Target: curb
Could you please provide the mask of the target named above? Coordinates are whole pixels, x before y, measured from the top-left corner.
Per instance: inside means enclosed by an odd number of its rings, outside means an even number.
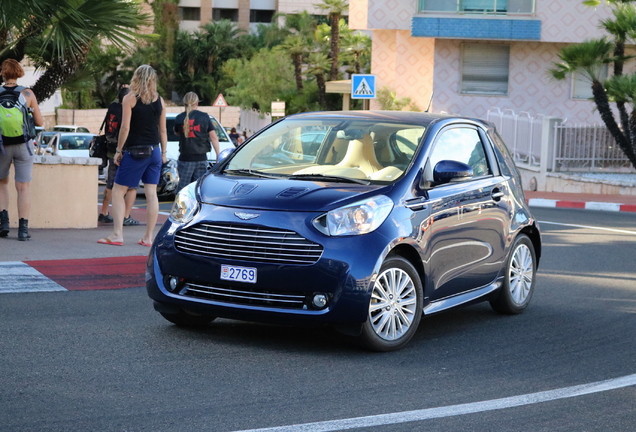
[[[572,208],[590,210],[607,211],[636,212],[636,204],[609,203],[607,202],[593,202],[573,201],[559,200],[540,198],[533,198],[527,200],[529,206],[534,207],[561,208]]]

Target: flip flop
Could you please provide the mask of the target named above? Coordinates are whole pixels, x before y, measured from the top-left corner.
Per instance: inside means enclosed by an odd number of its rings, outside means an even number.
[[[107,238],[102,238],[104,239],[100,239],[97,241],[99,244],[103,244],[117,246],[123,246],[123,241],[113,241]]]
[[[138,242],[138,244],[146,247],[151,247],[152,245],[152,243],[147,243],[142,240],[144,239],[140,239]]]

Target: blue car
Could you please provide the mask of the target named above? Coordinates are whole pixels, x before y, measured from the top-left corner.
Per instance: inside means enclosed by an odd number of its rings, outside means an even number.
[[[518,169],[492,124],[476,119],[408,112],[382,111],[311,112],[288,116],[262,130],[214,166],[203,178],[178,192],[170,216],[155,239],[147,264],[147,290],[156,310],[171,323],[184,326],[206,326],[217,317],[244,320],[293,324],[328,324],[374,351],[388,351],[402,348],[415,334],[422,316],[485,300],[503,314],[520,314],[528,305],[533,293],[541,249],[539,226],[526,205]]]

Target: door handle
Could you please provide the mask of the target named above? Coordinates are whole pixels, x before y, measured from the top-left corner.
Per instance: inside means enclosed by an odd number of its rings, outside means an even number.
[[[491,198],[495,201],[500,201],[500,200],[504,195],[504,193],[498,188],[494,188],[491,193]]]
[[[428,200],[424,197],[419,197],[417,198],[409,199],[405,201],[405,206],[410,209],[414,211],[419,210],[426,208],[426,204]]]

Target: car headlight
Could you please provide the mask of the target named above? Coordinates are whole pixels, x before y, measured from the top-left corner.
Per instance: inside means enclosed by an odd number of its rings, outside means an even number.
[[[196,194],[195,190],[196,186],[196,182],[193,182],[185,187],[176,195],[170,215],[170,220],[175,223],[187,223],[192,219],[199,209],[199,204],[196,198]]]
[[[318,218],[314,222],[314,226],[323,233],[330,236],[336,236],[357,235],[369,233],[378,228],[386,219],[390,213],[394,204],[392,200],[386,196],[382,195],[370,199],[361,201],[330,211]]]

